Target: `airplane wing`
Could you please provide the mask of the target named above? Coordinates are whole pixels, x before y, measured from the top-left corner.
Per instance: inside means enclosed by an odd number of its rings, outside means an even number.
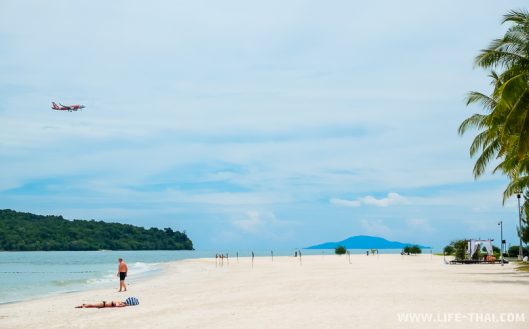
[[[69,106],[66,106],[60,103],[58,104],[63,108],[68,110],[72,110],[73,109]]]

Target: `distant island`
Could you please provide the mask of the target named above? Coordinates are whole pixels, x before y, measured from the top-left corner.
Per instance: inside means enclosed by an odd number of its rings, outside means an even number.
[[[174,231],[170,228],[161,229],[153,228],[147,229],[132,225],[91,220],[67,220],[60,216],[45,216],[26,213],[6,209],[0,211],[0,251],[78,251],[101,250],[193,250],[193,243],[187,236],[185,232]]]
[[[394,241],[389,241],[383,238],[363,235],[358,236],[354,236],[338,242],[328,242],[317,245],[311,246],[303,249],[334,249],[339,246],[343,246],[347,249],[402,249],[407,246],[418,245],[414,243],[405,243]],[[418,246],[422,249],[430,249],[430,247],[424,246]]]

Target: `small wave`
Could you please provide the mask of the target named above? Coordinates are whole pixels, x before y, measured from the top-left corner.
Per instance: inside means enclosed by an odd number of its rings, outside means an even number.
[[[132,264],[132,267],[137,268],[143,268],[147,269],[151,268],[155,266],[158,266],[158,263],[150,263],[140,262],[136,262]]]
[[[91,284],[96,284],[107,283],[116,280],[116,274],[114,273],[107,273],[101,277],[95,278],[93,278],[86,280],[86,283]]]
[[[130,274],[137,274],[155,271],[159,269],[159,264],[157,263],[152,263],[136,262],[132,264],[130,270],[128,271],[132,273]]]
[[[55,286],[63,287],[64,286],[73,285],[86,284],[88,280],[84,279],[77,279],[73,280],[52,280],[51,283]]]

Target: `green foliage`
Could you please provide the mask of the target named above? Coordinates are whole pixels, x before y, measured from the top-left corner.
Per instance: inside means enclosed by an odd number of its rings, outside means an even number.
[[[508,253],[509,257],[517,257],[519,254],[519,246],[515,245],[508,247]],[[527,247],[522,247],[523,256],[525,256],[529,255],[529,248]]]
[[[476,248],[476,249],[472,256],[471,254],[471,259],[474,260],[480,260],[482,257],[481,250],[480,252],[479,248]]]
[[[522,207],[522,220],[521,227],[518,232],[520,237],[524,243],[528,244],[529,242],[529,221],[527,220],[529,213],[529,190],[526,190],[524,194],[523,195],[523,199],[524,201]]]
[[[147,229],[131,225],[90,220],[66,220],[61,216],[44,216],[7,210],[0,210],[0,250],[11,251],[28,251],[43,250],[47,251],[70,250],[193,250],[192,242],[185,233],[174,231],[170,228],[162,230],[154,228]]]
[[[445,246],[443,250],[445,255],[451,255],[455,253],[455,249],[454,246],[450,245],[446,245],[448,246]]]
[[[494,255],[497,259],[498,258],[500,257],[500,248],[494,245],[492,245],[493,253],[493,257]],[[481,248],[481,251],[486,254],[488,252],[485,246]]]
[[[337,246],[339,247],[336,247],[335,252],[335,254],[340,255],[342,255],[346,253],[346,251],[345,247],[341,246]]]
[[[509,178],[509,182],[503,194],[503,201],[517,193],[524,192],[526,201],[529,188],[529,12],[525,10],[517,10],[506,13],[502,22],[510,25],[503,36],[492,41],[488,47],[482,50],[475,60],[476,66],[489,70],[493,90],[489,96],[478,92],[473,92],[468,95],[467,104],[479,104],[483,109],[483,113],[474,114],[462,122],[459,128],[459,133],[463,134],[470,129],[477,129],[476,135],[470,147],[470,155],[477,158],[474,168],[474,174],[476,178],[483,175],[488,165],[493,161],[497,164],[493,171],[502,173]],[[529,227],[525,224],[519,232],[524,241],[529,242]],[[524,209],[527,218],[529,212],[529,206],[525,202]]]
[[[404,253],[409,254],[420,254],[422,253],[422,249],[417,245],[412,245],[414,246],[406,246],[403,250]]]
[[[451,242],[451,244],[455,250],[454,254],[456,259],[459,260],[464,260],[466,256],[467,242],[466,240],[458,240]]]

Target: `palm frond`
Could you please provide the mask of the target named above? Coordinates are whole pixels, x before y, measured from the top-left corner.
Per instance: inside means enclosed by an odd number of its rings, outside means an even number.
[[[529,187],[529,176],[522,176],[510,181],[510,182],[505,190],[503,194],[503,205],[508,199],[508,198],[520,192],[521,191],[527,190]]]
[[[529,11],[524,9],[510,11],[503,17],[502,24],[509,23],[509,27],[502,37],[493,40],[486,48],[481,50],[475,60],[475,66],[491,70],[490,75],[493,91],[488,95],[477,92],[472,92],[468,94],[466,99],[467,105],[476,104],[480,105],[484,112],[475,114],[465,119],[458,128],[459,135],[465,134],[469,129],[473,128],[478,130],[469,148],[469,152],[472,157],[477,156],[473,171],[475,179],[482,176],[492,159],[498,159],[499,163],[493,168],[493,173],[501,172],[510,178],[510,184],[504,192],[504,200],[516,191],[523,190],[529,191]],[[494,71],[497,67],[498,72]]]
[[[515,102],[505,120],[505,125],[507,128],[507,133],[511,134],[520,134],[524,124],[527,113],[529,110],[529,85],[525,82],[525,89],[522,89],[523,86],[517,86],[514,94],[510,94],[505,96],[514,98],[509,102]]]
[[[499,140],[495,140],[487,146],[480,155],[476,161],[473,172],[475,178],[482,176],[491,160],[496,157],[498,149],[500,148]]]
[[[517,153],[518,159],[522,159],[529,151],[529,101],[524,104],[525,110],[519,118],[524,121],[521,127],[521,131],[519,135],[518,147],[518,151]]]
[[[471,104],[476,103],[480,104],[483,108],[484,109],[488,111],[492,110],[496,105],[497,104],[495,100],[493,98],[479,92],[478,92],[473,91],[468,93],[467,98],[467,102],[466,104],[467,106]]]
[[[481,54],[476,57],[475,61],[475,65],[482,68],[488,68],[506,66],[520,62],[526,62],[527,60],[525,57],[519,54],[505,51],[504,50],[488,49],[484,49]]]
[[[509,79],[498,88],[499,102],[503,106],[511,108],[518,102],[520,97],[525,91],[527,87],[526,73],[522,73],[514,76]]]
[[[474,139],[470,147],[469,152],[471,157],[474,157],[478,150],[484,150],[495,141],[499,140],[498,133],[495,133],[490,130],[486,130],[478,134]]]
[[[511,22],[519,24],[527,24],[529,21],[529,12],[525,9],[519,9],[517,10],[511,10],[506,14],[505,14],[501,23],[503,24],[509,22]]]
[[[468,129],[473,127],[479,129],[480,129],[484,126],[484,122],[487,118],[487,116],[485,115],[479,114],[475,114],[470,117],[464,120],[460,125],[458,129],[458,133],[459,135],[463,135],[467,130]]]

